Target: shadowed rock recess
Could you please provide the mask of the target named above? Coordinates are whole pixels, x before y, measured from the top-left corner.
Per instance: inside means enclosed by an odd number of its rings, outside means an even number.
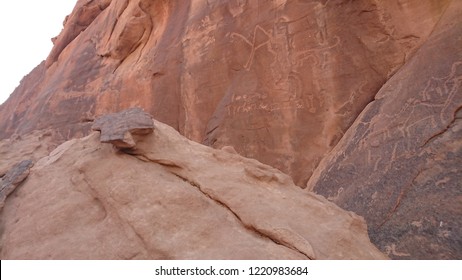
[[[1,257],[11,258],[382,258],[364,237],[365,226],[358,217],[333,206],[312,191],[347,210],[365,217],[371,241],[391,259],[462,259],[462,144],[461,140],[462,76],[462,0],[314,0],[310,1],[292,0],[79,0],[66,20],[49,56],[28,75],[0,108],[0,177],[8,173],[19,161],[32,160],[29,177],[12,188],[1,213]]]

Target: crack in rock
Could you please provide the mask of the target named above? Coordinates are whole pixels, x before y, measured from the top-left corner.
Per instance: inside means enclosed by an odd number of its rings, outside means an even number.
[[[179,174],[171,172],[176,176],[185,182],[197,189],[201,193],[208,198],[229,211],[243,226],[245,228],[257,234],[262,237],[270,240],[274,243],[285,247],[289,249],[297,252],[305,256],[310,260],[314,260],[315,259],[313,250],[309,244],[310,249],[300,249],[296,246],[283,238],[278,238],[274,233],[267,230],[261,230],[257,228],[250,224],[245,223],[239,215],[225,203],[219,199],[214,197],[203,190],[200,185]],[[284,236],[287,236],[287,230],[279,229],[279,233]],[[305,243],[308,243],[305,239]]]

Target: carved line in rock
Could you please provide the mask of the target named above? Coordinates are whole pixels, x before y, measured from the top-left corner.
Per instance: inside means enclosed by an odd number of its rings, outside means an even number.
[[[263,29],[260,25],[256,25],[253,32],[253,36],[250,42],[244,35],[235,32],[231,33],[231,38],[237,37],[241,39],[248,45],[251,47],[251,52],[247,61],[243,67],[248,71],[249,71],[253,63],[256,51],[257,51],[262,47],[269,44],[270,43],[272,38],[272,34]],[[266,36],[266,40],[263,42],[257,45],[256,41],[258,36],[258,32],[260,32]]]
[[[458,71],[462,73],[462,61],[453,62],[450,73],[443,78],[433,77],[428,81],[424,89],[418,95],[407,100],[403,107],[398,113],[398,115],[406,115],[406,118],[396,118],[396,116],[386,116],[387,119],[392,119],[390,126],[398,128],[395,134],[388,129],[379,130],[369,135],[368,138],[372,146],[378,146],[393,138],[400,139],[408,139],[404,146],[414,146],[415,143],[411,143],[410,136],[413,131],[435,130],[441,127],[447,128],[454,116],[448,114],[453,112],[449,108],[456,103],[456,98],[462,83],[462,75],[458,75]],[[437,115],[424,116],[420,118],[416,116],[419,106],[424,106],[440,111]],[[424,141],[420,146],[425,146],[433,136]],[[396,120],[405,119],[397,124]]]
[[[327,68],[328,55],[327,51],[332,49],[340,45],[341,40],[338,36],[334,36],[332,40],[327,43],[324,47],[321,43],[318,48],[307,49],[296,52],[292,55],[291,60],[292,65],[299,67],[303,65],[305,61],[311,58],[314,62],[314,66],[323,69]]]

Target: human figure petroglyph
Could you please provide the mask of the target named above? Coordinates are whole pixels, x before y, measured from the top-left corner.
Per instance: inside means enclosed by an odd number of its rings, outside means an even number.
[[[247,61],[243,67],[245,68],[243,69],[249,70],[253,63],[256,51],[260,49],[260,48],[269,44],[271,40],[272,36],[272,34],[263,29],[260,25],[256,25],[253,32],[253,36],[251,40],[248,39],[243,35],[235,32],[231,33],[231,38],[235,38],[236,37],[242,39],[245,43],[251,47],[251,52]],[[258,44],[257,40],[258,36],[258,32],[262,34],[266,37],[264,41]]]

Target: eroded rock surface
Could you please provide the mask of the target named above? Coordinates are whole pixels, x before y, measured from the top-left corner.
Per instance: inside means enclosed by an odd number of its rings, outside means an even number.
[[[344,208],[364,216],[368,224],[371,240],[392,258],[413,259],[462,259],[462,30],[462,1],[454,1],[449,8],[427,42],[406,65],[385,84],[376,97],[375,101],[368,105],[333,152],[322,163],[309,183],[309,187]]]
[[[59,142],[88,135],[95,117],[133,107],[140,107],[191,140],[221,149],[228,155],[251,157],[289,174],[298,186],[308,186],[344,207],[366,216],[373,241],[392,258],[461,258],[461,239],[460,149],[461,17],[459,0],[342,1],[338,0],[299,1],[265,0],[254,1],[166,0],[79,0],[71,15],[65,20],[64,27],[47,59],[24,78],[7,102],[0,107],[0,174],[4,174],[14,163],[24,158],[39,159]],[[139,142],[127,136],[118,142],[141,160],[158,164],[202,190],[209,184],[186,172],[193,166],[167,156],[149,157],[150,149],[142,144],[155,136],[155,132]],[[260,232],[305,256],[325,257],[312,244],[301,231],[301,239],[286,230],[270,229],[242,214],[244,224],[255,226]],[[272,172],[246,167],[242,176],[275,185],[280,178]],[[116,255],[121,258],[155,256],[170,257],[171,252],[132,249],[141,253]],[[68,142],[54,153],[48,164],[54,167],[68,148],[75,147],[80,141]],[[88,225],[86,238],[107,236],[116,240],[124,235],[119,232],[95,233]],[[102,249],[101,256],[114,256],[112,249]],[[281,210],[291,221],[290,204]],[[145,242],[132,234],[133,245]],[[50,223],[50,231],[60,233],[60,228]],[[71,187],[79,184],[57,179]],[[221,190],[219,200],[229,199]],[[27,142],[43,136],[43,142]],[[56,210],[63,205],[59,203],[49,206]],[[116,214],[115,227],[122,223]],[[50,176],[60,175],[47,169]],[[128,233],[131,227],[120,226]]]
[[[7,139],[0,140],[0,176],[5,175],[12,166],[25,159],[29,159],[35,162],[41,158],[48,155],[51,151],[55,149],[63,139],[53,133],[53,131],[47,130],[38,130],[24,135],[18,135],[16,134]]]
[[[66,21],[62,32],[55,40],[55,45],[46,62],[29,75],[6,103],[0,107],[0,138],[7,138],[13,133],[23,134],[36,129],[53,128],[66,139],[82,136],[91,130],[88,121],[99,115],[137,106],[143,108],[157,119],[172,126],[188,138],[214,147],[233,146],[239,154],[257,159],[290,174],[299,186],[304,186],[319,162],[335,145],[365,106],[372,100],[379,89],[413,54],[425,41],[451,0],[349,1],[261,1],[158,0],[110,0],[80,1]]]
[[[98,131],[83,139],[76,139],[63,143],[48,156],[37,162],[27,179],[6,202],[0,222],[2,230],[0,255],[1,259],[382,259],[386,257],[369,240],[364,220],[351,212],[344,211],[321,196],[306,192],[295,186],[290,177],[267,165],[224,151],[212,149],[190,141],[181,136],[174,129],[155,121],[156,130],[138,141],[135,154],[126,154],[100,142]]]
[[[0,177],[0,211],[3,207],[6,199],[15,189],[19,185],[26,179],[29,174],[29,171],[33,164],[32,160],[23,160],[12,167],[4,176]]]
[[[131,108],[118,113],[108,114],[97,118],[92,126],[92,130],[101,131],[100,141],[104,143],[110,143],[119,148],[134,148],[136,145],[136,140],[134,139],[134,135],[145,135],[153,132],[154,126],[151,116],[139,108]]]

